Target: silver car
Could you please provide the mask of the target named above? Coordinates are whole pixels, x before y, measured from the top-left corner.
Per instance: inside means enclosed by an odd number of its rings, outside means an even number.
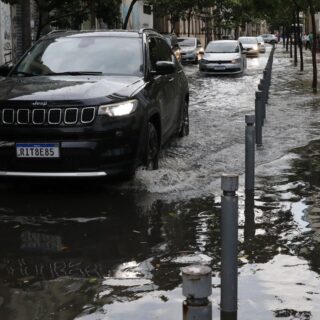
[[[240,41],[247,53],[247,56],[259,56],[260,50],[259,52],[259,47],[257,38],[255,37],[240,37],[238,40]]]
[[[243,73],[247,66],[246,55],[245,51],[242,46],[240,42],[235,40],[217,40],[209,42],[204,53],[203,57],[199,63],[199,69],[201,73],[208,74],[236,74]]]
[[[185,63],[189,62],[197,64],[199,60],[200,60],[204,50],[199,39],[192,37],[179,37],[178,39],[178,43],[180,47],[181,51],[181,63]]]
[[[260,53],[264,53],[266,52],[266,48],[264,40],[261,36],[258,36],[257,38],[258,42],[259,50]]]

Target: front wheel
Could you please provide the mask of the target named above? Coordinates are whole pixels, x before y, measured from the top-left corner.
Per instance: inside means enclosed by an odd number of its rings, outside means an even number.
[[[159,140],[158,133],[153,123],[149,122],[148,124],[147,135],[147,140],[146,138],[147,143],[146,147],[145,168],[148,170],[154,170],[158,169],[159,165],[158,166],[159,157],[160,145]]]
[[[179,138],[180,137],[188,136],[189,134],[189,116],[188,107],[188,103],[185,101],[184,103],[182,119],[180,127],[178,134]]]

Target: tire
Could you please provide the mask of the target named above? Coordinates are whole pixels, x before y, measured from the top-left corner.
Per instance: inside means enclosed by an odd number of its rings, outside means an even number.
[[[144,167],[145,165],[146,170],[154,170],[158,169],[159,165],[158,166],[159,159],[160,145],[158,133],[153,123],[149,121],[147,131],[146,147],[145,162]]]
[[[188,136],[189,134],[189,117],[188,104],[186,100],[184,103],[183,111],[180,128],[179,129],[178,136],[181,137]]]

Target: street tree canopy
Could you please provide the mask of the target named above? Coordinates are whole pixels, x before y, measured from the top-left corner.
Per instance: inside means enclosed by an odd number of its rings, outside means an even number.
[[[38,30],[37,38],[39,38],[41,34],[49,25],[56,26],[60,28],[78,28],[82,22],[88,19],[90,15],[101,19],[111,28],[119,25],[120,21],[120,8],[121,0],[67,0],[69,1],[61,0],[34,0],[37,7],[38,15]],[[12,4],[12,5],[21,3],[25,0],[0,0],[6,3]]]

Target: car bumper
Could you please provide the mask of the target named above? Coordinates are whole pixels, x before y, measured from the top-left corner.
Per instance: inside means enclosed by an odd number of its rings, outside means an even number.
[[[199,68],[200,72],[210,74],[237,74],[242,72],[243,71],[240,64],[239,63],[233,64],[212,64],[208,63],[210,64],[200,64]]]
[[[124,174],[132,173],[139,163],[139,156],[140,148],[143,144],[142,139],[144,127],[142,123],[142,119],[139,120],[135,117],[128,117],[119,121],[114,121],[108,125],[103,124],[104,120],[98,121],[97,125],[93,127],[56,128],[52,129],[44,128],[14,129],[10,135],[7,130],[0,130],[0,135],[2,138],[0,141],[0,176],[5,177],[37,177],[60,178],[70,177],[75,178],[98,177],[114,176]],[[40,144],[41,143],[56,143],[59,147],[59,158],[21,158],[16,156],[16,143]],[[14,137],[10,136],[14,133]]]
[[[259,49],[255,50],[254,50],[250,49],[252,50],[247,50],[246,53],[247,56],[251,57],[255,57],[259,56]]]
[[[192,62],[196,61],[198,56],[197,53],[183,53],[182,51],[181,56],[181,61],[182,63],[187,62]]]

